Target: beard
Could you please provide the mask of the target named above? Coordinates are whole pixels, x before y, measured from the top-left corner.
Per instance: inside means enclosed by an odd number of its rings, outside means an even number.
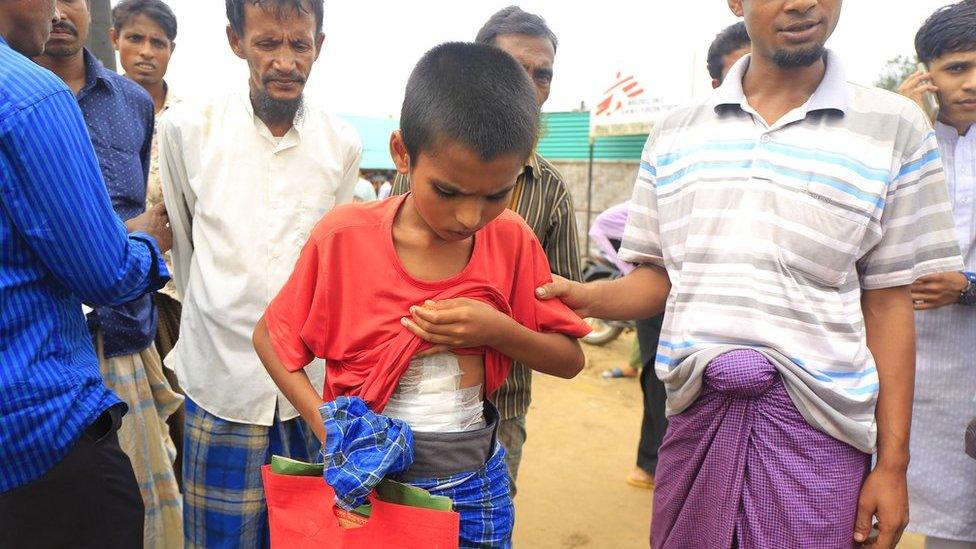
[[[267,123],[274,124],[290,123],[294,121],[297,114],[303,103],[303,94],[293,99],[284,100],[274,98],[268,93],[266,89],[255,90],[255,110],[258,117]]]
[[[787,69],[809,67],[825,56],[826,50],[823,45],[818,45],[810,48],[798,50],[779,50],[773,53],[773,60],[780,69]]]
[[[76,56],[82,48],[81,44],[65,45],[57,44],[59,45],[46,45],[42,54],[52,57],[63,58]]]
[[[60,41],[53,42],[49,40],[44,49],[44,55],[52,57],[71,57],[77,55],[81,50],[83,46],[82,42],[78,39],[78,30],[72,25],[66,22],[62,22],[52,25],[52,32],[58,30],[69,34],[75,37],[76,41],[69,43],[64,43]]]
[[[299,94],[295,99],[278,99],[271,96],[266,88],[269,82],[276,79],[286,79],[305,84],[306,77],[296,72],[286,73],[271,69],[262,79],[263,87],[254,91],[255,109],[259,117],[267,123],[274,124],[292,123],[301,108],[303,101],[303,94]]]

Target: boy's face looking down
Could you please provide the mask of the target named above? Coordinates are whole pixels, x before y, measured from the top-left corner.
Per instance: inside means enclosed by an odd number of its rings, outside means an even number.
[[[824,45],[838,23],[843,0],[728,0],[728,4],[733,13],[744,18],[752,44],[752,53],[772,60],[781,69],[808,67],[820,60],[824,54]]]
[[[537,99],[540,109],[549,96],[553,75],[553,68],[555,53],[555,48],[552,42],[545,36],[534,36],[519,34],[502,34],[495,38],[494,45],[513,57],[521,64],[528,74],[536,90]]]
[[[175,45],[168,37],[162,27],[150,17],[144,14],[139,14],[134,17],[117,32],[114,28],[109,30],[112,41],[119,53],[121,64],[127,76],[141,85],[150,86],[158,84],[165,76]]]
[[[525,157],[518,153],[506,153],[487,161],[466,146],[454,141],[441,142],[432,152],[422,151],[416,160],[410,158],[403,143],[401,135],[398,130],[391,137],[391,152],[398,171],[410,174],[413,203],[420,217],[433,234],[443,241],[454,242],[469,238],[500,214],[507,206],[517,178],[524,169]]]
[[[939,118],[942,122],[955,127],[962,132],[976,123],[976,50],[960,52],[950,52],[930,61],[928,68],[934,85],[938,87],[938,94],[940,107]]]

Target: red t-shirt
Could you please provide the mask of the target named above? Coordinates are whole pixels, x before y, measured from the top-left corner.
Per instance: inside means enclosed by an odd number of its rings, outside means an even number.
[[[361,397],[374,411],[381,412],[413,355],[432,346],[409,332],[400,322],[412,305],[422,305],[427,299],[440,300],[463,297],[483,300],[532,330],[581,337],[590,331],[588,326],[559,300],[539,301],[534,294],[535,287],[552,281],[548,261],[533,232],[517,214],[507,210],[475,234],[473,250],[469,263],[459,274],[444,280],[432,282],[414,279],[402,266],[393,244],[392,229],[393,219],[407,195],[377,202],[336,207],[319,221],[298,260],[291,277],[267,309],[265,316],[274,348],[287,369],[294,371],[303,368],[315,357],[326,359],[326,379],[322,397],[328,402],[342,395]],[[510,359],[491,349],[485,351],[485,391],[489,396],[502,384],[510,367]]]

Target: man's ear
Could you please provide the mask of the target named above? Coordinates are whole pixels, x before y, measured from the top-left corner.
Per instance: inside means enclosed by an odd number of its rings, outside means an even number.
[[[411,166],[411,162],[409,154],[403,142],[402,135],[400,130],[396,130],[391,134],[390,141],[390,153],[395,166],[398,172],[402,174],[409,174]]]
[[[736,17],[743,17],[744,13],[743,4],[743,0],[727,0],[729,8]]]
[[[119,37],[118,33],[114,27],[108,30],[109,37],[114,49],[117,50],[119,49],[119,44],[118,42],[120,37]]]
[[[241,43],[241,39],[236,33],[229,23],[226,28],[226,32],[229,44],[235,55],[242,59],[246,59]]]

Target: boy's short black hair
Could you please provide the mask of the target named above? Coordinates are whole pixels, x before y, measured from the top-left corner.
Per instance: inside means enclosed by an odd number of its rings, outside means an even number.
[[[324,0],[225,0],[227,18],[232,29],[239,37],[244,35],[245,11],[245,4],[250,4],[279,14],[284,10],[296,10],[301,13],[313,13],[315,17],[317,35],[322,33],[324,18]]]
[[[929,17],[917,32],[915,39],[915,47],[919,61],[926,64],[948,53],[960,52],[976,50],[976,0],[965,0],[940,8]]]
[[[745,46],[751,46],[751,40],[749,36],[744,22],[740,21],[722,30],[714,39],[709,48],[707,56],[707,67],[710,77],[716,80],[721,80],[725,57],[733,52],[740,49]]]
[[[486,161],[507,153],[531,154],[535,143],[540,116],[535,89],[526,72],[514,58],[497,48],[483,44],[451,42],[439,45],[426,53],[413,69],[407,84],[400,119],[400,128],[404,145],[414,163],[422,152],[431,152],[445,141],[459,143],[469,148]]]
[[[123,0],[112,9],[111,14],[113,27],[116,33],[121,33],[123,27],[129,23],[132,19],[140,15],[145,15],[156,23],[163,31],[171,42],[175,40],[177,33],[177,19],[169,6],[161,0]]]
[[[526,12],[517,6],[513,5],[502,9],[491,16],[477,34],[475,41],[483,44],[494,45],[498,35],[511,35],[516,34],[541,37],[546,37],[552,44],[555,52],[558,47],[558,39],[541,16]]]

